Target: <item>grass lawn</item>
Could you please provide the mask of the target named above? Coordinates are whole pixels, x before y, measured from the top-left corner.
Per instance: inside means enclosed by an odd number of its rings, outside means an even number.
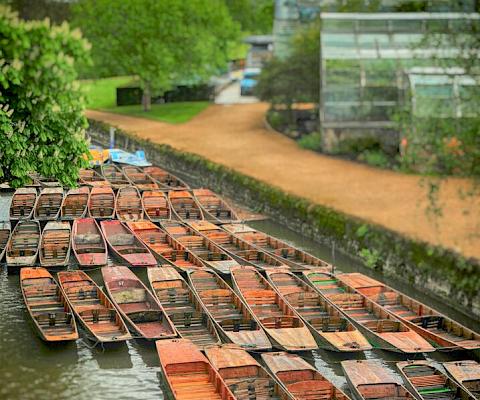
[[[174,124],[187,122],[196,115],[208,107],[209,102],[205,101],[185,102],[181,102],[161,104],[153,104],[150,112],[144,112],[141,105],[123,106],[116,106],[116,88],[130,83],[134,82],[135,78],[131,76],[125,76],[92,80],[81,80],[80,84],[84,91],[86,96],[86,104],[87,108],[101,110],[121,114],[161,121]]]
[[[99,109],[115,107],[116,103],[116,88],[128,84],[134,80],[134,77],[128,76],[124,76],[122,77],[105,78],[94,80],[80,80],[80,86],[84,91],[86,98],[86,107],[92,109]]]

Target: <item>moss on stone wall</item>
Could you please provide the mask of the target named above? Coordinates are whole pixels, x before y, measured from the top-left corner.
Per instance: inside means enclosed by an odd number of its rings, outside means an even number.
[[[366,266],[382,269],[384,273],[428,291],[433,296],[448,302],[453,307],[470,315],[480,316],[480,265],[478,260],[464,258],[459,254],[447,249],[412,239],[383,227],[365,221],[285,192],[276,187],[194,154],[179,151],[168,145],[154,143],[117,130],[116,135],[117,145],[128,150],[144,149],[149,160],[166,168],[185,175],[198,185],[206,186],[272,217],[277,221],[315,240],[329,244],[335,243],[337,248],[364,261]],[[108,125],[95,121],[90,121],[90,133],[94,140],[105,145],[109,142]]]

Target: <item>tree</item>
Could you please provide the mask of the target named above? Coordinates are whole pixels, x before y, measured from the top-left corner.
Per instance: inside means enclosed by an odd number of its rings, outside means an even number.
[[[233,19],[239,23],[243,32],[257,34],[263,34],[272,32],[273,25],[274,5],[274,0],[225,0],[225,2]]]
[[[28,174],[35,171],[47,177],[55,177],[65,185],[74,186],[78,178],[78,169],[86,164],[82,156],[89,150],[83,134],[87,124],[83,112],[83,99],[76,82],[75,62],[88,59],[88,43],[81,38],[80,32],[70,30],[66,23],[57,27],[51,27],[48,21],[25,22],[19,19],[7,6],[0,6],[0,178],[11,182],[15,188],[29,181]]]
[[[95,67],[112,74],[133,75],[138,77],[144,92],[143,101],[144,111],[150,110],[151,95],[154,90],[161,95],[181,80],[199,80],[208,78],[227,64],[228,45],[238,34],[238,25],[233,22],[223,1],[219,0],[191,0],[187,1],[167,0],[85,0],[77,3],[73,8],[75,24],[81,28],[86,36],[93,44],[92,53]]]
[[[319,97],[320,53],[320,31],[319,22],[317,21],[307,27],[292,39],[292,49],[289,56],[284,59],[274,58],[263,67],[256,89],[256,94],[261,100],[270,102],[274,108],[279,105],[284,105],[288,112],[289,120],[289,124],[293,124],[293,117],[292,106],[297,102],[311,102],[318,104]]]
[[[26,20],[38,20],[48,18],[55,24],[60,24],[70,19],[70,11],[71,3],[67,1],[49,0],[9,0],[9,3],[13,10],[17,11],[20,18]]]

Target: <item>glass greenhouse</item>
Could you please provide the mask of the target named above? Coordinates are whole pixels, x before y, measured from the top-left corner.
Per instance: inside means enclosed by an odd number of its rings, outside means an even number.
[[[467,23],[479,23],[478,14],[433,13],[321,13],[321,80],[320,119],[322,130],[331,132],[360,130],[394,132],[393,118],[398,106],[404,102],[406,93],[413,92],[412,101],[415,113],[427,112],[422,105],[434,101],[444,105],[443,111],[450,116],[458,116],[465,115],[474,111],[463,100],[477,90],[474,79],[464,76],[461,71],[432,69],[436,59],[442,59],[444,64],[454,66],[458,51],[452,48],[438,47],[424,43],[425,34],[429,32],[437,33],[440,41],[443,32],[461,31]]]

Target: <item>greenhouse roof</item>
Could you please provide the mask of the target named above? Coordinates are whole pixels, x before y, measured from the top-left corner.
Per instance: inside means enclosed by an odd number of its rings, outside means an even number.
[[[437,86],[450,85],[454,83],[464,86],[477,86],[478,82],[471,76],[466,74],[463,68],[450,68],[428,67],[415,67],[405,71],[409,79],[411,87],[415,89],[415,86]]]

